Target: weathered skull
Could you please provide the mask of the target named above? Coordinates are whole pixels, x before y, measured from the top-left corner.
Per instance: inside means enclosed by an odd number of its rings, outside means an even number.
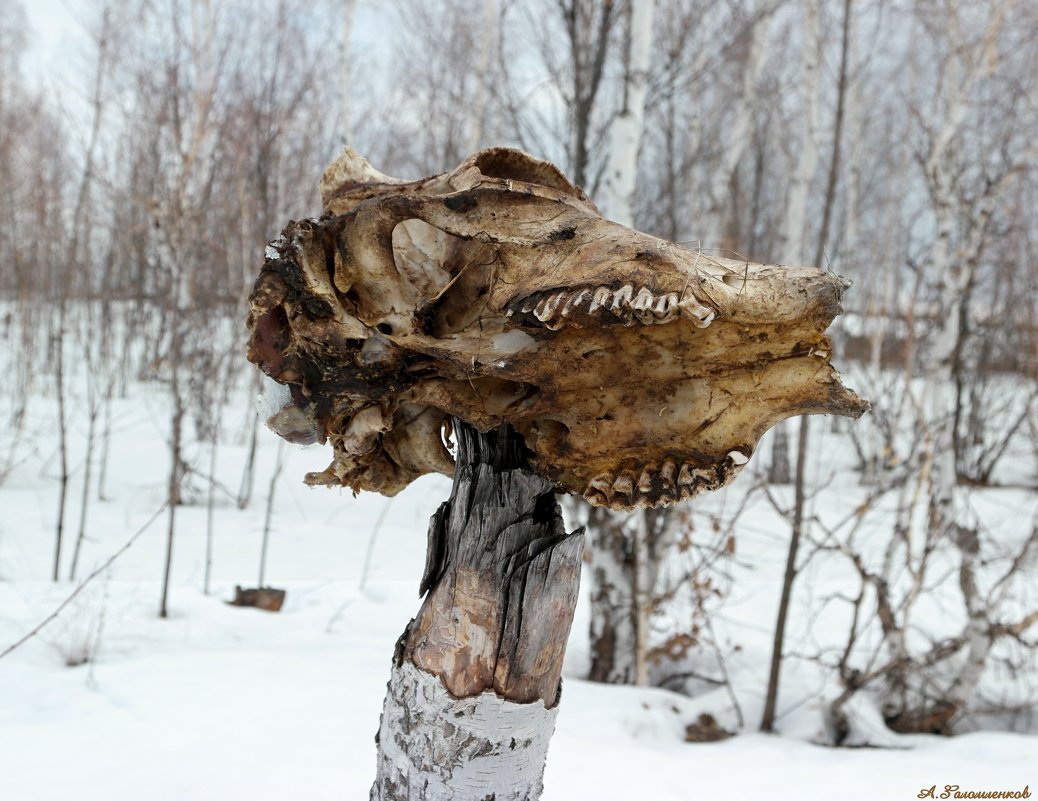
[[[290,223],[271,246],[251,299],[249,359],[291,392],[287,406],[269,419],[273,428],[293,441],[332,441],[332,466],[306,481],[394,494],[423,473],[454,470],[442,436],[452,414],[484,430],[509,422],[525,437],[535,468],[566,490],[583,494],[593,503],[620,508],[668,503],[723,485],[745,464],[765,430],[784,418],[805,413],[833,413],[858,417],[869,405],[842,385],[831,363],[826,328],[839,311],[843,280],[815,269],[768,266],[711,257],[604,220],[592,203],[551,164],[509,148],[479,151],[451,173],[409,183],[387,178],[348,148],[328,169],[320,185],[326,210],[321,219]]]

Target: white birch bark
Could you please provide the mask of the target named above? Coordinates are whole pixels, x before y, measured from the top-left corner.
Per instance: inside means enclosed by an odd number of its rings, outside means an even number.
[[[613,683],[634,683],[643,687],[648,681],[646,652],[648,587],[648,555],[645,511],[640,510],[632,513],[602,513],[602,522],[616,531],[601,532],[606,539],[614,540],[593,549],[591,564],[592,599],[591,639],[600,663],[592,666],[592,676],[598,680]],[[633,204],[637,175],[637,160],[644,123],[644,110],[651,59],[654,0],[637,0],[630,5],[629,37],[622,108],[612,122],[610,149],[604,184],[603,201],[605,214],[622,225],[633,227]],[[634,573],[623,565],[620,545],[629,515],[634,517]]]
[[[799,265],[805,263],[804,240],[810,186],[818,166],[818,83],[820,38],[819,34],[820,0],[804,0],[804,11],[801,73],[801,102],[799,116],[800,125],[794,148],[797,156],[789,183],[783,226],[783,244],[778,261],[788,265]],[[792,421],[782,421],[775,427],[772,440],[772,459],[769,469],[769,482],[779,484],[791,483],[792,478],[789,443]]]
[[[480,51],[475,78],[476,82],[476,91],[471,110],[472,127],[469,138],[467,151],[476,151],[482,144],[486,112],[488,88],[487,83],[491,80],[490,61],[492,50],[491,46],[495,39],[497,13],[496,0],[483,0],[483,25],[480,40]]]
[[[783,249],[779,256],[780,262],[791,265],[805,263],[803,248],[810,185],[817,170],[819,158],[817,141],[819,124],[818,118],[819,28],[820,0],[805,0],[802,49],[801,100],[799,115],[800,125],[793,151],[798,154],[789,184],[784,221]]]
[[[648,686],[648,632],[653,596],[653,586],[652,575],[657,572],[650,563],[649,528],[646,509],[639,509],[634,514],[634,559],[635,644],[634,661],[635,671],[634,682],[636,686]]]
[[[682,518],[671,509],[637,510],[627,513],[594,508],[587,524],[592,536],[590,549],[591,615],[590,633],[592,656],[590,680],[608,683],[648,686],[652,680],[648,657],[650,649],[650,621],[656,599],[666,592],[667,561],[682,530]]]
[[[353,27],[353,21],[356,4],[356,0],[343,0],[342,11],[342,41],[339,54],[340,64],[340,127],[343,143],[349,144],[353,133],[351,122],[351,110],[352,106],[351,97],[350,43]]]
[[[718,167],[711,177],[709,193],[709,207],[700,226],[699,237],[702,247],[713,248],[720,246],[723,235],[723,216],[726,205],[726,196],[731,179],[738,167],[751,139],[753,116],[757,100],[759,82],[768,57],[770,33],[774,15],[771,9],[760,7],[757,12],[758,18],[752,25],[740,95],[732,100],[733,112],[732,123],[724,129],[723,143]]]
[[[591,541],[589,570],[591,610],[590,633],[592,662],[589,679],[605,683],[629,684],[635,681],[637,640],[634,611],[636,603],[632,560],[628,554],[626,524],[630,515],[593,507],[587,522]]]
[[[606,215],[625,226],[633,227],[633,204],[637,175],[637,160],[644,123],[645,100],[647,92],[651,58],[654,6],[654,0],[635,0],[630,7],[628,60],[625,75],[623,107],[612,122],[610,148],[603,197]]]
[[[937,288],[937,323],[931,338],[920,409],[928,418],[928,448],[923,468],[929,467],[928,483],[929,509],[922,560],[913,572],[914,586],[903,604],[903,619],[896,636],[886,635],[892,655],[906,652],[905,633],[910,630],[909,617],[923,580],[928,553],[947,544],[959,551],[959,582],[967,617],[961,637],[965,651],[963,662],[939,700],[939,708],[902,709],[900,714],[920,720],[937,715],[943,725],[967,706],[981,678],[993,642],[989,610],[975,581],[981,554],[975,522],[958,485],[953,425],[955,417],[954,371],[966,291],[972,279],[984,241],[986,226],[1000,191],[1012,176],[1011,170],[984,188],[977,200],[967,201],[956,182],[957,172],[952,145],[962,135],[977,87],[998,65],[997,40],[1009,2],[994,8],[982,35],[968,44],[956,19],[947,27],[949,55],[943,63],[938,87],[949,87],[938,99],[942,113],[928,115],[933,122],[923,170],[934,214],[934,242],[930,252],[930,266]],[[903,689],[897,682],[915,679],[897,674],[888,680],[888,694],[895,699]],[[906,555],[911,559],[910,542],[906,541]]]
[[[440,679],[405,661],[393,668],[377,738],[379,745],[378,779],[370,794],[371,801],[482,801],[488,797],[500,801],[533,801],[540,797],[545,762],[559,707],[546,708],[542,702],[518,703],[504,699],[491,690],[466,698],[455,698],[446,689]]]
[[[957,26],[951,25],[954,54],[946,62],[944,82],[953,86],[944,117],[931,140],[924,168],[934,210],[935,240],[931,252],[931,266],[938,288],[938,328],[933,338],[923,398],[928,399],[933,453],[930,526],[938,532],[943,532],[954,519],[957,489],[957,474],[952,426],[954,417],[953,364],[959,334],[963,300],[983,239],[981,235],[986,218],[992,212],[994,198],[991,193],[975,214],[970,226],[972,235],[954,248],[958,219],[964,212],[954,182],[954,166],[949,163],[951,145],[967,119],[971,97],[978,83],[995,69],[998,57],[996,43],[1006,6],[1004,3],[992,16],[985,34],[974,48],[965,49]]]

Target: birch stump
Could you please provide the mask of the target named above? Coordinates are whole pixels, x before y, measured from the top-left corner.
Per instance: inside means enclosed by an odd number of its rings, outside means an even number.
[[[378,768],[371,798],[378,801],[454,800],[492,798],[496,801],[532,801],[540,797],[545,760],[558,709],[563,658],[577,596],[583,541],[582,531],[566,534],[552,485],[529,468],[529,454],[521,437],[507,424],[484,435],[462,421],[455,421],[457,450],[453,492],[433,516],[429,528],[426,567],[420,588],[425,603],[398,641],[378,736]]]

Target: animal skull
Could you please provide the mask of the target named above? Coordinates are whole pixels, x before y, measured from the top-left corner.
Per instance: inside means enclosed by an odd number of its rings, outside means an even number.
[[[443,435],[453,415],[484,431],[508,422],[523,435],[535,468],[567,491],[580,493],[593,503],[618,508],[667,504],[725,484],[747,462],[763,432],[784,418],[809,412],[860,416],[869,405],[839,382],[824,332],[840,309],[843,280],[815,269],[770,266],[718,258],[637,232],[603,218],[589,199],[554,166],[516,150],[497,148],[477,152],[452,172],[410,183],[388,178],[348,148],[326,171],[320,187],[326,212],[319,218],[290,223],[271,245],[251,299],[249,360],[289,390],[268,423],[285,438],[299,442],[331,441],[335,457],[327,471],[307,476],[307,482],[394,494],[423,473],[454,471]]]

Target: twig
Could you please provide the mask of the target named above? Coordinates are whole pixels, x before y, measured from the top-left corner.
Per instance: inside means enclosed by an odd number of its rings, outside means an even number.
[[[5,657],[38,634],[62,612],[89,583],[106,570],[125,552],[130,548],[139,537],[143,534],[168,506],[168,502],[162,504],[142,526],[115,552],[102,564],[89,574],[61,604],[49,615],[41,621],[38,625],[0,653],[0,660]]]
[[[383,524],[392,504],[393,497],[389,497],[383,505],[383,506],[372,530],[369,540],[362,569],[358,590],[362,593],[365,588],[373,554],[375,544]]]

